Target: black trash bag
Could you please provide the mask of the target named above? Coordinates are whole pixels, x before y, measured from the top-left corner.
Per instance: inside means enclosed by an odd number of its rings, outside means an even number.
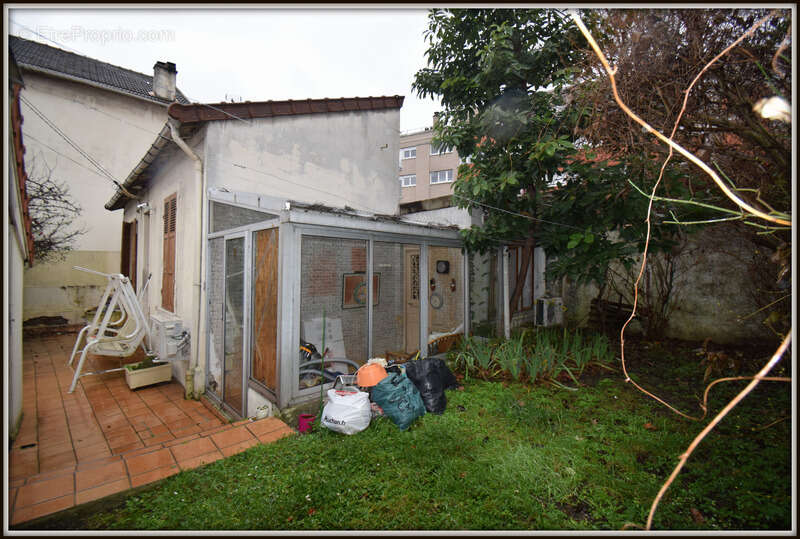
[[[388,416],[400,430],[405,430],[413,423],[416,418],[425,414],[425,407],[418,390],[405,374],[391,373],[371,389],[371,400],[383,410],[384,415]]]
[[[446,408],[446,402],[445,389],[455,388],[458,384],[453,374],[441,358],[427,358],[421,360],[413,361],[406,364],[406,374],[419,391],[427,411],[436,414],[442,414]]]

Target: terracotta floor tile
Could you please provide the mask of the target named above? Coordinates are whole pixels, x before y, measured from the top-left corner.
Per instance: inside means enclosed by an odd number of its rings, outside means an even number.
[[[167,426],[172,432],[184,429],[192,426],[196,426],[196,423],[192,419],[187,417],[184,414],[181,418],[176,421],[171,422],[167,423]]]
[[[174,458],[168,449],[160,449],[160,450],[140,455],[125,459],[129,474],[132,477],[164,467],[168,467],[175,464]]]
[[[182,470],[189,470],[215,461],[225,457],[216,449],[214,452],[204,454],[185,460],[179,462],[179,465]]]
[[[21,486],[25,484],[25,479],[23,478],[19,478],[21,479],[17,479],[11,480],[9,482],[9,487],[14,488],[20,487]]]
[[[40,459],[43,457],[51,457],[67,452],[72,452],[73,448],[72,444],[68,442],[64,443],[55,443],[57,444],[41,445],[39,447],[39,455]]]
[[[253,438],[253,436],[244,426],[240,426],[216,434],[212,434],[211,437],[214,443],[221,449],[225,447],[246,441]]]
[[[73,475],[69,474],[50,479],[27,484],[21,487],[18,493],[15,507],[19,508],[32,505],[74,493],[74,479]]]
[[[116,447],[133,443],[140,439],[134,430],[130,428],[128,429],[119,431],[112,436],[107,436],[107,441],[110,447]]]
[[[293,429],[287,427],[259,436],[258,438],[261,443],[271,443],[285,437],[290,436],[297,434]]]
[[[86,461],[79,462],[76,468],[76,471],[86,471],[94,469],[103,467],[113,463],[119,462],[123,462],[122,456],[116,455],[114,456],[108,456]]]
[[[126,453],[143,447],[143,442],[140,440],[136,440],[138,441],[132,443],[121,445],[115,446],[111,446],[111,450],[112,454],[118,455]]]
[[[225,424],[213,428],[201,431],[201,435],[211,435],[217,433],[223,432],[229,430],[233,428],[230,424]]]
[[[131,476],[131,486],[133,488],[165,478],[180,472],[180,468],[176,465],[168,467],[161,467],[139,475]]]
[[[171,446],[170,449],[175,458],[175,460],[179,462],[204,454],[218,450],[210,438],[198,438],[178,445]]]
[[[254,438],[246,441],[222,448],[221,447],[221,451],[225,457],[228,457],[246,450],[247,449],[256,445],[260,442]]]
[[[34,505],[15,509],[11,516],[10,520],[12,526],[24,522],[66,509],[75,505],[74,500],[74,494],[69,494],[64,496]]]
[[[286,424],[277,418],[271,417],[250,423],[247,427],[255,436],[263,435],[286,426]]]
[[[186,437],[192,434],[199,433],[202,431],[201,427],[197,425],[193,425],[183,429],[171,431],[176,438]]]
[[[9,454],[9,474],[12,479],[16,479],[22,477],[26,477],[38,473],[38,455],[35,447],[31,449],[19,450],[12,450]]]
[[[44,481],[48,481],[54,479],[62,479],[67,476],[74,476],[75,466],[71,465],[55,470],[40,473],[27,478],[26,485]]]
[[[155,435],[157,435],[166,434],[170,432],[168,427],[162,423],[159,422],[159,424],[150,427],[151,432]]]
[[[130,427],[127,417],[121,413],[120,414],[110,417],[104,419],[100,422],[100,426],[104,432],[111,433],[118,429],[126,427]]]
[[[105,437],[109,440],[120,439],[125,438],[129,440],[134,440],[137,436],[136,432],[131,425],[127,424],[126,425],[116,428],[105,433]]]
[[[98,432],[91,435],[73,440],[73,447],[77,450],[82,448],[86,448],[98,445],[102,445],[106,446],[106,438],[102,434]]]
[[[77,491],[81,491],[93,488],[113,481],[117,481],[123,478],[127,478],[127,472],[125,464],[121,459],[119,461],[110,463],[103,466],[83,471],[77,471],[75,474],[75,487]]]
[[[102,498],[131,488],[131,483],[129,478],[126,475],[125,477],[111,482],[106,483],[96,487],[85,490],[79,490],[75,496],[77,505],[82,504],[93,500]]]
[[[170,441],[175,438],[170,434],[165,434],[157,437],[144,439],[143,438],[142,442],[147,448],[164,447],[165,443]]]
[[[164,444],[165,447],[173,447],[173,446],[185,443],[190,440],[196,439],[200,437],[200,434],[193,434],[188,436],[178,437],[171,441]]]
[[[40,456],[39,461],[39,469],[40,473],[60,470],[66,467],[76,465],[76,458],[73,450],[68,451],[51,456]]]

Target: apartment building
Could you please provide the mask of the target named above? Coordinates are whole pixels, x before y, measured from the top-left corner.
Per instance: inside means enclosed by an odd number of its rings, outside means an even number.
[[[413,211],[428,210],[450,206],[450,196],[453,192],[452,186],[457,176],[457,170],[462,161],[454,148],[433,144],[434,132],[433,128],[427,128],[421,131],[412,132],[400,136],[399,162],[399,171],[398,175],[401,188],[400,204]]]

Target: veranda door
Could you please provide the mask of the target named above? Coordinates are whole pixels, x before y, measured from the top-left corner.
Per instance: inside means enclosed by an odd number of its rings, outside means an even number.
[[[209,321],[210,353],[208,366],[207,389],[223,403],[224,407],[241,417],[245,414],[245,361],[247,350],[247,299],[246,244],[246,237],[242,234],[209,240]]]

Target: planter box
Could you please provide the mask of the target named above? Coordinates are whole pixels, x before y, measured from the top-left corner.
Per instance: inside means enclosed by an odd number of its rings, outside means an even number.
[[[168,362],[151,367],[142,369],[134,370],[125,369],[125,376],[126,382],[131,389],[135,389],[141,387],[161,382],[170,381],[172,377],[172,365]]]

